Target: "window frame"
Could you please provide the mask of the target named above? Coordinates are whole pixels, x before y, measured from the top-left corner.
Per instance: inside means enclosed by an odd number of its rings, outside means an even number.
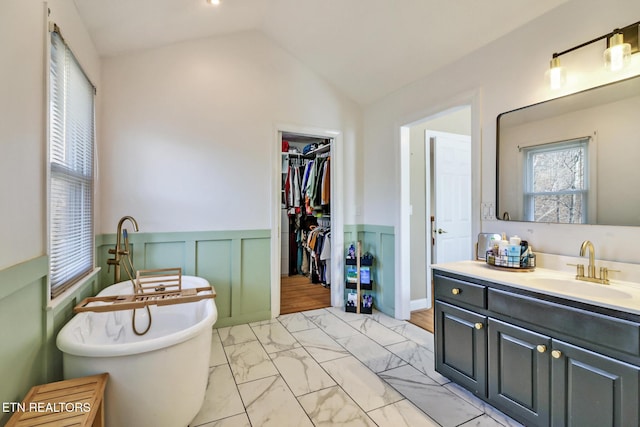
[[[92,275],[96,271],[95,234],[96,131],[95,113],[96,109],[96,88],[85,72],[82,66],[61,33],[57,25],[50,22],[47,35],[46,102],[46,170],[47,252],[49,259],[48,290],[47,295],[48,301],[53,301],[72,287]],[[57,222],[55,202],[62,199],[55,197],[54,183],[60,183],[61,177],[63,186],[67,187],[67,202],[80,200],[79,204],[68,210],[81,215],[74,218],[82,231],[74,231],[74,245],[67,245],[62,237],[64,232],[56,235],[54,223]],[[69,125],[74,119],[69,120],[68,95],[69,81],[74,78],[82,85],[72,102],[82,97],[82,108],[90,95],[90,112],[85,109],[80,118],[89,126],[82,127],[82,132],[68,132],[79,127]],[[55,103],[54,91],[57,87],[54,76],[54,45],[64,47],[64,65],[55,71],[64,71],[63,84],[56,93],[60,99],[61,88],[64,94],[62,102]],[[75,152],[73,157],[81,161],[67,160],[67,154],[70,150],[68,144],[74,144],[73,149],[85,150],[79,154]],[[67,256],[78,257],[80,263],[68,262]],[[65,152],[63,161],[57,161],[61,156],[56,149],[62,148]],[[56,119],[54,111],[63,116],[63,119]],[[79,140],[83,140],[79,147],[74,143]],[[58,262],[62,254],[66,261]],[[63,132],[54,132],[61,127]],[[71,78],[69,69],[73,69]],[[72,198],[79,195],[79,199]]]
[[[582,195],[582,209],[579,222],[561,222],[568,224],[587,224],[591,210],[590,199],[591,195],[590,166],[591,159],[590,152],[590,143],[593,138],[587,136],[560,141],[547,143],[525,147],[521,149],[523,154],[523,212],[525,221],[536,221],[535,218],[535,197],[542,196]],[[583,151],[583,162],[582,178],[584,185],[583,189],[542,192],[537,192],[533,191],[533,175],[534,175],[532,158],[535,154],[564,151],[573,148],[577,148]]]

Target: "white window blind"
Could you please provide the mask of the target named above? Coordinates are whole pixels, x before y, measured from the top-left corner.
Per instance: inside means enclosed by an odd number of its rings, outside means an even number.
[[[71,51],[57,31],[51,31],[49,106],[49,244],[51,297],[54,298],[92,270],[94,265],[93,209],[94,146],[94,87],[88,79]]]

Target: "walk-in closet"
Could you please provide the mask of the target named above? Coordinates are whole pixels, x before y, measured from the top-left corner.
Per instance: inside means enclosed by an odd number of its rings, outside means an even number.
[[[291,133],[282,133],[281,234],[281,314],[330,306],[331,266],[331,153],[332,139]]]

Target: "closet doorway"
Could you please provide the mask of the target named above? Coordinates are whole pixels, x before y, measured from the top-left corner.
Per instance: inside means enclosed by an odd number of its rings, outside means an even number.
[[[289,132],[280,132],[281,156],[280,249],[280,314],[287,314],[331,306],[331,248],[332,210],[331,205],[332,191],[332,164],[331,160],[333,139],[328,137]]]

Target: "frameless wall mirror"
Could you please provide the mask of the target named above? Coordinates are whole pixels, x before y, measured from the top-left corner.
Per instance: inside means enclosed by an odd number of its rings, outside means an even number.
[[[640,226],[640,76],[631,78],[500,114],[497,119],[497,210],[498,219],[537,222]]]

